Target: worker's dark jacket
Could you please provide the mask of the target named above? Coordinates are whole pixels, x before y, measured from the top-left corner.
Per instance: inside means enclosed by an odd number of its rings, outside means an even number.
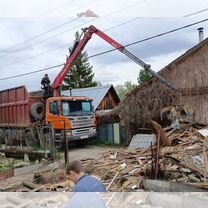
[[[85,175],[83,176],[82,176],[76,184],[73,190],[73,192],[106,192],[106,189],[104,185],[97,179],[91,176]]]
[[[42,86],[43,85],[50,84],[50,79],[47,77],[43,77],[41,81]]]

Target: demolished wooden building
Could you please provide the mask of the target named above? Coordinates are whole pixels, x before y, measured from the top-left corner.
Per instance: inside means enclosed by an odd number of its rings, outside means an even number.
[[[166,106],[181,105],[185,105],[194,110],[195,114],[195,120],[201,122],[208,123],[208,51],[208,38],[203,41],[192,48],[158,72],[159,75],[170,82],[177,89],[177,93],[171,90],[154,77],[139,86],[128,94],[123,102],[111,113],[100,118],[102,120],[109,120],[120,119],[120,123],[125,127],[127,139],[129,140],[137,133],[139,128],[147,126],[149,120],[153,119],[159,122],[161,121],[160,114],[160,110]]]

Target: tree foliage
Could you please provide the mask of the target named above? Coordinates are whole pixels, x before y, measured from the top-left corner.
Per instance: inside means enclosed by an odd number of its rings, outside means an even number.
[[[125,85],[117,85],[115,88],[121,100],[124,100],[125,97],[127,93],[128,93],[137,87],[138,86],[134,84],[130,81],[127,81],[123,84]]]
[[[88,60],[88,56],[87,52],[81,52],[81,53],[74,62],[72,67],[71,68],[70,72],[66,75],[66,77],[64,81],[65,83],[63,88],[66,90],[72,88],[78,88],[93,87],[98,85],[99,84],[95,81],[93,81],[94,75],[93,71],[92,70],[93,66],[91,66]],[[75,35],[75,39],[74,43],[76,44],[79,40],[79,32],[76,32]],[[73,47],[69,48],[69,50],[70,54],[73,50]]]
[[[139,75],[137,79],[138,83],[141,84],[150,79],[152,76],[149,72],[143,69],[141,69],[139,73]]]

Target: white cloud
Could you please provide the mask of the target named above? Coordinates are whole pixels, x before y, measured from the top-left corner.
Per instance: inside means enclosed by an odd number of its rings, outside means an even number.
[[[207,0],[173,0],[175,1],[167,0],[133,0],[129,1],[123,0],[95,0],[97,1],[89,0],[75,0],[71,2],[70,0],[20,0],[0,0],[0,13],[2,17],[39,17],[44,14],[48,14],[44,16],[57,17],[70,16],[79,12],[85,11],[87,9],[91,9],[101,16],[102,16],[111,11],[115,11],[122,8],[129,7],[121,13],[115,14],[114,17],[130,17],[134,16],[151,17],[177,17],[197,11],[203,9],[207,7]],[[52,12],[48,13],[47,12],[52,10],[57,7],[59,8]],[[138,2],[138,4],[130,8],[129,5],[133,5]],[[65,4],[65,6],[59,7]]]
[[[205,18],[207,13],[202,14],[192,18],[177,18],[184,14],[190,13],[208,7],[208,0],[194,1],[183,0],[183,6],[180,0],[171,1],[165,0],[148,0],[140,4],[107,17],[105,15],[134,4],[140,1],[112,0],[101,0],[88,6],[78,9],[83,5],[94,1],[77,0],[47,15],[55,18],[43,18],[39,16],[50,10],[70,1],[71,0],[46,0],[42,1],[38,0],[0,0],[0,31],[1,37],[0,41],[0,64],[1,78],[9,76],[41,69],[63,63],[68,52],[68,48],[73,40],[75,31],[90,24],[94,24],[102,30],[119,24],[137,16],[153,17],[166,16],[178,16],[175,18],[143,18],[106,32],[119,42],[125,44],[146,38],[153,35]],[[158,70],[180,55],[183,51],[187,50],[198,42],[196,29],[200,26],[205,26],[205,36],[206,36],[207,22],[184,30],[133,46],[129,48],[135,55],[152,65],[153,70]],[[114,52],[96,58],[90,59],[90,63],[94,66],[95,78],[103,83],[121,84],[126,81],[130,80],[136,83],[140,67],[118,52]],[[7,56],[1,57],[8,52],[1,52],[6,48],[26,40],[34,36],[73,19],[78,12],[84,11],[89,8],[102,17],[98,19],[83,18],[73,22],[52,32],[33,40],[10,51],[29,46],[57,34],[68,30],[68,31],[49,40],[40,44],[28,48],[23,51]],[[6,88],[21,85],[25,85],[31,90],[38,90],[40,87],[39,81],[45,72],[43,72],[20,78],[4,81],[0,81],[0,90]],[[113,48],[96,36],[95,35],[86,47],[88,54],[91,55]],[[49,76],[53,80],[61,68],[48,71]],[[37,54],[52,50],[52,52],[36,57]],[[59,17],[68,12],[68,16],[73,16],[73,18]],[[17,61],[34,56],[34,57],[22,62]],[[66,46],[57,50],[53,51],[56,48],[66,44]],[[7,67],[2,67],[8,64],[13,64]]]
[[[151,67],[154,71],[158,72],[158,71],[166,66],[180,56],[184,53],[185,53],[185,50],[180,50],[182,51],[176,51],[174,52],[161,55],[152,57],[149,59],[149,63],[151,63]]]

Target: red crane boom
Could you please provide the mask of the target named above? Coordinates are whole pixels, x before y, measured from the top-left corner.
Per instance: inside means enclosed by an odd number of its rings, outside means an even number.
[[[94,26],[92,25],[86,29],[85,30],[85,34],[83,38],[79,43],[74,51],[68,59],[66,63],[63,68],[54,81],[52,85],[52,86],[54,90],[54,96],[59,96],[59,88],[61,87],[66,75],[70,70],[74,60],[76,59],[84,48],[85,46],[91,38],[94,33],[96,34],[115,48],[124,54],[153,75],[155,77],[159,80],[165,85],[172,90],[176,91],[176,88],[173,86],[167,81],[161,77],[151,69],[149,65],[145,63],[126,49],[126,48],[98,29]]]

